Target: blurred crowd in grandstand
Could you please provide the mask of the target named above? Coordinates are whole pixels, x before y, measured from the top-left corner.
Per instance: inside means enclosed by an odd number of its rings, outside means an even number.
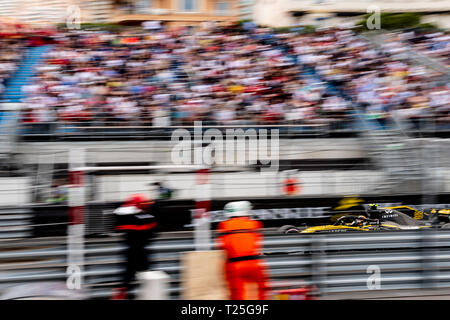
[[[22,38],[18,38],[0,37],[0,95],[4,92],[5,88],[6,82],[12,75],[16,70],[22,58],[22,50],[24,43]]]
[[[448,67],[450,67],[450,34],[442,32],[407,32],[399,34],[399,39],[413,45],[414,49],[420,52],[430,56],[439,60],[443,63]]]
[[[414,125],[418,119],[433,119],[434,124],[443,128],[450,127],[450,85],[434,82],[442,74],[398,57],[412,47],[438,58],[448,65],[450,44],[449,36],[442,33],[417,34],[403,33],[384,44],[383,50],[375,49],[350,29],[329,29],[311,33],[300,33],[296,31],[277,33],[265,28],[221,27],[194,31],[184,28],[172,30],[130,31],[113,33],[105,31],[74,31],[54,34],[55,46],[45,55],[45,62],[37,68],[33,84],[24,87],[26,109],[22,113],[22,123],[58,123],[62,125],[75,122],[83,126],[105,126],[113,123],[123,126],[149,126],[192,125],[195,120],[208,125],[244,125],[267,124],[325,125],[332,129],[345,129],[354,128],[356,114],[361,113],[382,128],[389,127],[392,120],[409,120]],[[2,59],[20,60],[20,44],[14,43],[1,49]],[[1,76],[14,70],[14,64],[4,63]]]

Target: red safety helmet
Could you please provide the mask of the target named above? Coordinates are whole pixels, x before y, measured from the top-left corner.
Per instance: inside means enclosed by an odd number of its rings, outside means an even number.
[[[134,194],[130,196],[129,196],[127,200],[126,201],[126,205],[134,206],[142,210],[146,210],[150,205],[154,203],[154,201],[144,194]]]

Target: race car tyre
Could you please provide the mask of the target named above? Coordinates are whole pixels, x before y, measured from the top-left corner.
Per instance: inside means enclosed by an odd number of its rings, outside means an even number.
[[[443,229],[450,229],[450,223],[446,223],[440,228]]]
[[[300,229],[292,225],[286,225],[284,226],[280,227],[278,231],[282,234],[289,234],[296,233],[300,233]]]

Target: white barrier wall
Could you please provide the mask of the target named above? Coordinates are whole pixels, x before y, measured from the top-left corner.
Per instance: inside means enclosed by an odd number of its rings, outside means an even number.
[[[27,177],[0,177],[0,206],[17,206],[29,204],[31,201],[31,179]]]
[[[157,198],[156,188],[148,184],[158,181],[163,181],[166,185],[175,190],[174,199],[190,199],[194,198],[195,182],[195,173],[177,173],[175,174],[129,174],[97,177],[95,189],[96,189],[96,201],[116,201],[123,200],[131,193],[142,192]],[[297,173],[294,177],[298,180],[300,188],[299,195],[309,196],[361,194],[368,193],[381,184],[387,178],[383,172],[363,170],[349,170],[341,171],[332,170],[328,171],[307,171]],[[211,173],[212,199],[234,197],[267,197],[283,195],[283,181],[286,177],[282,172],[262,175],[258,172],[235,172],[231,173]],[[31,203],[31,179],[27,177],[5,177],[0,179],[0,206],[18,206]],[[439,169],[439,175],[442,179],[442,184],[437,192],[450,192],[450,169]]]
[[[192,199],[194,195],[195,181],[195,174],[185,174],[152,175],[144,175],[132,174],[109,176],[99,176],[96,181],[97,201],[111,201],[124,200],[130,193],[143,192],[157,198],[156,188],[148,184],[158,181],[162,181],[169,187],[175,190],[174,199]],[[383,173],[375,171],[357,170],[348,170],[346,171],[311,171],[301,172],[295,175],[300,187],[299,195],[311,196],[316,195],[343,195],[356,193],[361,194],[368,192],[383,181]],[[235,173],[211,173],[212,198],[243,197],[253,197],[278,196],[283,195],[283,181],[286,177],[281,171],[269,174],[262,174],[258,172],[237,172]]]

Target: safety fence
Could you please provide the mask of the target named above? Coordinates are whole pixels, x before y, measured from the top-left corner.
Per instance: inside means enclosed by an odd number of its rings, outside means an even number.
[[[296,288],[312,284],[317,287],[319,296],[329,297],[335,294],[344,294],[375,293],[388,296],[390,291],[399,290],[445,289],[450,288],[450,232],[445,230],[418,230],[391,232],[353,233],[302,235],[298,234],[282,235],[275,229],[265,229],[264,250],[272,287],[278,289]],[[11,240],[0,242],[0,291],[17,284],[53,281],[66,282],[66,261],[67,249],[64,238],[52,238],[42,239],[37,238],[26,240]],[[119,274],[122,269],[123,258],[120,253],[124,248],[115,235],[107,238],[88,240],[85,245],[84,289],[89,299],[110,299],[113,288],[119,285]],[[160,234],[150,247],[152,265],[151,269],[165,271],[170,277],[170,299],[180,299],[183,288],[180,276],[182,269],[180,258],[184,252],[195,250],[191,232],[172,232]]]
[[[7,239],[27,238],[33,236],[33,211],[29,208],[0,208],[0,240]]]
[[[135,138],[143,140],[170,140],[174,131],[178,129],[183,129],[194,134],[195,125],[182,125],[160,126],[135,122],[125,122],[111,120],[104,123],[90,122],[70,122],[58,123],[54,122],[36,123],[22,123],[20,129],[20,138],[24,141],[87,141],[120,140]],[[280,138],[303,138],[338,137],[342,136],[353,137],[359,133],[358,129],[352,126],[352,122],[348,120],[337,125],[333,125],[327,122],[311,124],[280,124],[276,123],[258,124],[213,125],[204,122],[200,130],[217,129],[225,133],[226,129],[242,129],[246,130],[251,129],[265,129],[269,130],[278,129]]]
[[[58,123],[54,122],[38,123],[21,123],[18,134],[20,140],[29,142],[60,141],[90,141],[123,140],[134,138],[145,140],[170,140],[173,132],[178,129],[185,129],[193,132],[194,125],[170,126],[157,126],[123,122],[109,121],[103,124],[91,123]],[[295,138],[356,137],[361,133],[362,129],[353,119],[334,124],[326,122],[313,124],[259,124],[225,125],[210,125],[204,124],[203,129],[218,129],[224,132],[228,129],[278,129],[280,138]],[[398,119],[394,118],[382,121],[370,119],[368,121],[374,130],[391,130],[395,122],[399,122],[407,134],[412,137],[439,137],[448,138],[450,134],[450,125],[447,119],[425,118]]]

